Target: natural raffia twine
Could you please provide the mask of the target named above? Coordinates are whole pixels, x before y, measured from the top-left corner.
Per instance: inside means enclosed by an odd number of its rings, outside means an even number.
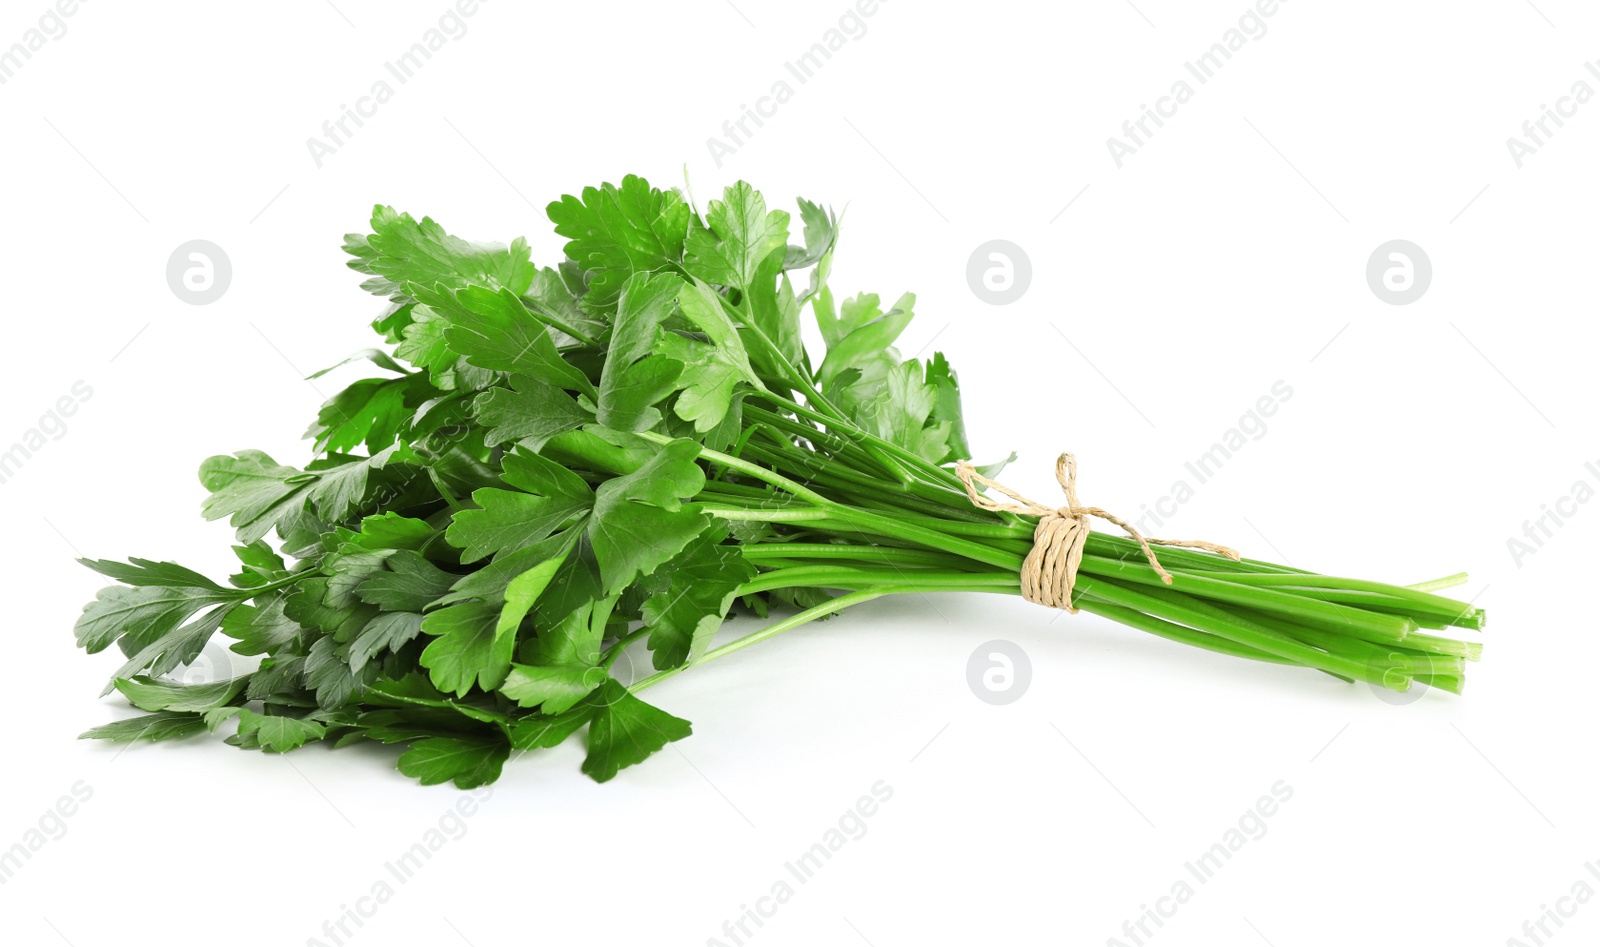
[[[1038,516],[1033,545],[1021,568],[1021,587],[1024,598],[1030,602],[1075,613],[1079,610],[1072,605],[1072,593],[1090,530],[1090,517],[1098,517],[1119,527],[1139,544],[1152,567],[1166,585],[1172,584],[1172,576],[1163,568],[1151,547],[1156,544],[1201,549],[1238,561],[1241,555],[1231,548],[1207,542],[1145,538],[1132,525],[1100,508],[1082,506],[1076,494],[1076,460],[1072,453],[1062,453],[1056,462],[1056,475],[1068,505],[1052,509],[980,474],[967,461],[959,461],[955,470],[973,505],[986,510]],[[1014,503],[1001,503],[979,494],[977,483],[1007,495]]]

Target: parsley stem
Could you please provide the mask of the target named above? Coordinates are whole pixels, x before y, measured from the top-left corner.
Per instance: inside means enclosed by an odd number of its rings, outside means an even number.
[[[772,471],[728,454],[698,444],[699,456],[704,459],[741,472],[820,506],[834,505],[827,498],[799,483]],[[673,438],[651,431],[644,431],[636,436],[664,445],[673,442]]]
[[[745,545],[740,549],[747,560],[759,563],[768,558],[798,557],[808,559],[854,559],[876,562],[894,562],[929,565],[959,565],[966,561],[958,557],[933,551],[875,545],[831,543],[775,542]]]
[[[1366,662],[1343,655],[1325,652],[1238,615],[1164,587],[1160,590],[1138,590],[1095,576],[1079,575],[1076,591],[1078,595],[1129,608],[1175,623],[1197,628],[1243,645],[1285,658],[1295,663],[1332,672],[1345,677],[1391,686],[1380,672],[1376,677]]]
[[[788,523],[830,520],[829,511],[814,507],[795,509],[749,508],[709,505],[701,505],[700,509],[708,514],[732,521],[748,521],[778,523]]]
[[[708,651],[697,661],[657,672],[629,686],[629,691],[636,694],[687,669],[719,658],[814,620],[838,613],[846,608],[890,594],[889,590],[871,590],[851,593],[799,612],[789,617],[772,623],[755,632]]]
[[[295,584],[306,577],[318,573],[318,568],[314,566],[297,572],[275,582],[260,586],[255,586],[233,590],[244,594],[243,598],[252,598],[261,594],[281,589]]]
[[[1419,610],[1451,617],[1461,615],[1461,602],[1419,590],[1414,587],[1397,587],[1371,581],[1322,575],[1201,573],[1195,575],[1213,578],[1224,578],[1235,583],[1279,587],[1297,587],[1307,590],[1357,590],[1380,594],[1415,607]]]
[[[852,438],[863,449],[878,456],[896,472],[898,481],[906,482],[907,468],[920,472],[926,477],[932,472],[931,484],[955,485],[955,477],[911,452],[862,430],[842,420],[837,409],[832,409],[833,415],[814,410],[791,400],[783,398],[769,392],[757,392],[758,396],[801,417],[806,417],[824,425],[828,430]],[[817,391],[807,391],[807,398],[823,406],[831,408]]]
[[[429,465],[427,472],[431,481],[440,495],[453,512],[459,512],[464,508],[457,497],[452,493],[437,470]]]
[[[737,594],[747,595],[779,588],[820,588],[857,589],[881,585],[888,579],[898,586],[914,587],[920,590],[984,590],[1013,587],[1018,584],[1015,574],[1003,572],[985,574],[937,572],[907,572],[895,569],[891,567],[873,569],[843,566],[804,566],[778,569],[765,573],[740,587]]]
[[[649,633],[650,629],[646,627],[641,627],[625,634],[617,639],[615,643],[604,652],[600,666],[609,670],[625,649],[629,645],[641,637]]]
[[[1172,582],[1169,586],[1146,565],[1084,556],[1087,573],[1145,586],[1157,586],[1179,592],[1187,592],[1212,600],[1257,608],[1291,617],[1314,626],[1348,634],[1368,640],[1399,643],[1417,627],[1408,618],[1363,610],[1332,602],[1298,596],[1263,587],[1252,587],[1181,571],[1172,574]]]
[[[876,467],[881,474],[891,477],[895,476],[895,470],[858,445],[839,435],[822,427],[808,426],[797,421],[752,405],[747,405],[743,408],[746,417],[805,440],[819,447],[825,447],[833,458],[847,462],[853,460],[866,462]]]
[[[747,444],[742,454],[771,465],[791,476],[802,476],[808,485],[835,489],[849,494],[856,504],[890,505],[915,510],[926,509],[929,498],[944,503],[946,491],[915,481],[905,484],[905,494],[885,491],[882,481],[816,455],[789,455],[754,444]],[[962,506],[952,506],[945,509],[946,514],[960,520],[986,524],[993,523],[993,515],[974,508],[966,496],[961,495]]]
[[[1410,585],[1405,587],[1418,591],[1432,592],[1455,587],[1465,584],[1468,580],[1468,573],[1460,572],[1451,575]]]

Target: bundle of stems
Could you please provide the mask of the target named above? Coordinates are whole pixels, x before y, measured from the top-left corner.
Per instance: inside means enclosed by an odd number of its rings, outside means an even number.
[[[741,595],[800,587],[848,592],[709,651],[705,660],[728,654],[805,623],[887,595],[951,591],[1020,595],[1019,570],[1032,546],[1037,517],[976,509],[954,471],[906,453],[823,410],[772,397],[768,407],[745,406],[753,430],[738,457],[702,447],[700,457],[719,473],[695,499],[722,520],[770,525],[770,538],[741,546],[741,553],[760,573],[739,589]],[[1403,693],[1415,682],[1460,694],[1467,662],[1481,658],[1481,643],[1424,632],[1452,628],[1482,631],[1485,611],[1433,592],[1465,583],[1465,573],[1408,586],[1325,575],[1269,562],[1164,546],[1157,553],[1171,583],[1156,574],[1136,539],[1097,531],[1090,534],[1074,588],[1073,607],[1171,640],[1238,657],[1315,669],[1346,681],[1362,681]],[[682,671],[681,666],[657,673],[636,685],[641,688]]]

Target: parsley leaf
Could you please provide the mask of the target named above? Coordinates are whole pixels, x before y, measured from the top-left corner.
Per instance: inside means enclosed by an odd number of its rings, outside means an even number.
[[[485,443],[492,446],[516,442],[525,443],[534,450],[542,449],[549,439],[559,434],[576,429],[591,419],[591,415],[582,409],[576,400],[560,389],[527,376],[512,376],[510,388],[495,387],[477,396],[472,408],[477,421],[489,429],[485,435]]]
[[[831,209],[801,198],[797,200],[801,211],[805,247],[789,245],[783,265],[785,270],[796,270],[808,268],[821,262],[836,247],[839,231],[839,221]]]
[[[828,352],[819,370],[819,379],[825,387],[846,369],[855,368],[870,376],[867,366],[872,362],[898,363],[899,359],[888,350],[913,319],[914,294],[907,293],[900,298],[888,313],[881,312],[876,294],[862,294],[842,303],[838,319],[830,318],[819,311],[819,325],[828,341]]]
[[[566,711],[602,684],[607,678],[607,672],[599,666],[606,624],[615,601],[615,597],[597,602],[587,602],[555,624],[543,627],[533,643],[531,660],[513,666],[500,691],[524,707],[542,706],[544,713],[557,714]]]
[[[260,450],[246,450],[233,455],[216,455],[201,464],[200,481],[211,493],[203,506],[203,515],[210,520],[228,517],[242,543],[251,544],[300,513],[308,501],[319,515],[334,522],[348,518],[365,495],[372,471],[383,468],[398,453],[398,444],[365,459],[333,455],[304,471],[279,464]]]
[[[623,431],[647,430],[655,426],[662,414],[653,406],[675,390],[683,367],[682,362],[655,353],[661,334],[661,326],[672,314],[684,283],[676,276],[640,273],[631,277],[621,289],[614,328],[599,387],[597,419],[601,425]]]
[[[135,677],[116,680],[116,687],[135,707],[149,711],[201,712],[232,703],[248,684],[248,675],[225,681],[187,685],[143,676]]]
[[[737,330],[723,309],[721,298],[707,284],[697,281],[683,290],[679,298],[683,316],[706,334],[707,342],[699,342],[682,335],[670,333],[663,336],[657,350],[685,366],[685,377],[691,379],[677,399],[674,410],[680,418],[694,423],[696,431],[703,433],[715,427],[728,412],[735,384],[744,381],[759,389],[765,388],[752,367]]]
[[[679,439],[664,445],[659,452],[633,473],[606,480],[595,492],[594,509],[588,530],[607,595],[622,591],[640,574],[648,575],[710,526],[710,517],[695,508],[683,505],[682,500],[698,493],[705,484],[705,476],[696,462],[699,446],[691,440]]]
[[[599,706],[590,724],[587,755],[582,765],[582,771],[598,782],[605,782],[615,777],[620,769],[639,763],[669,743],[688,737],[693,732],[690,723],[644,702],[614,680],[608,680],[596,694]]]
[[[428,669],[431,682],[442,691],[464,697],[475,685],[487,690],[497,689],[509,669],[515,643],[513,636],[497,634],[499,607],[483,602],[466,602],[448,606],[426,616],[421,627],[423,632],[434,637],[422,653],[419,664]]]
[[[398,550],[385,557],[386,570],[376,571],[366,576],[354,590],[355,596],[365,603],[378,606],[390,612],[420,612],[449,592],[458,577],[439,568],[420,554],[411,550]]]
[[[790,218],[788,212],[773,210],[769,214],[763,197],[746,182],[740,181],[725,189],[723,199],[710,201],[706,215],[709,227],[694,227],[689,235],[685,267],[692,275],[705,281],[745,291],[754,285],[763,262],[771,255],[785,249]]]
[[[449,348],[480,368],[525,374],[552,386],[592,392],[594,386],[583,373],[564,360],[557,349],[549,327],[530,312],[518,296],[509,290],[492,292],[475,286],[439,296],[448,302],[449,324],[443,334]]]
[[[279,753],[292,751],[310,742],[320,741],[327,733],[325,725],[312,720],[282,715],[268,715],[242,708],[238,712],[238,731],[233,739],[240,745]]]
[[[234,652],[245,655],[272,654],[291,647],[303,632],[301,626],[285,614],[286,596],[278,591],[263,605],[242,604],[232,609],[223,620],[221,629],[224,634],[237,640],[231,647]]]
[[[498,779],[503,765],[509,755],[510,746],[504,737],[459,735],[455,736],[429,736],[411,743],[398,762],[399,771],[418,780],[424,785],[434,785],[449,781],[459,789],[470,789],[489,784]]]
[[[349,646],[348,661],[351,672],[359,672],[374,658],[382,653],[398,651],[400,647],[417,637],[421,632],[424,618],[421,614],[399,611],[389,611],[376,616],[367,623]]]
[[[91,653],[98,653],[125,635],[141,646],[168,634],[203,608],[234,600],[233,596],[222,590],[159,585],[146,585],[134,587],[109,586],[100,590],[95,599],[85,607],[75,629],[78,646]]]
[[[589,313],[610,313],[628,277],[635,273],[658,270],[678,263],[682,259],[691,215],[689,208],[677,192],[654,189],[642,177],[627,175],[619,187],[608,183],[584,189],[579,197],[568,195],[548,206],[547,213],[558,234],[568,238],[565,253],[589,275],[589,287],[580,305]]]
[[[188,712],[160,711],[122,720],[92,728],[80,735],[80,739],[101,739],[116,742],[131,742],[139,740],[159,741],[171,739],[178,739],[196,734],[205,729],[205,724],[201,714]]]
[[[468,562],[534,545],[548,538],[582,514],[586,514],[596,498],[584,480],[537,454],[520,448],[505,456],[502,480],[520,490],[485,488],[474,492],[473,501],[479,509],[463,510],[455,514],[446,533],[447,541],[463,550],[463,560]]]
[[[356,258],[347,263],[352,269],[375,276],[362,286],[375,294],[398,299],[406,298],[401,288],[404,283],[443,284],[452,288],[475,285],[496,289],[504,287],[519,295],[528,289],[535,269],[530,262],[527,242],[519,238],[509,247],[474,244],[452,236],[429,217],[419,221],[390,207],[379,205],[373,209],[370,235],[347,234],[345,250]]]
[[[755,571],[736,546],[721,545],[712,532],[696,539],[661,570],[668,577],[664,587],[649,598],[642,607],[642,619],[649,632],[649,642],[655,668],[662,669],[676,667],[699,658],[714,636],[736,595],[736,590],[755,575]]]
[[[401,378],[385,379],[372,378],[355,381],[326,403],[305,436],[314,438],[317,452],[347,451],[363,444],[371,451],[377,451],[394,444],[407,420],[405,401],[408,391],[414,387],[411,376]]]
[[[132,586],[152,586],[184,588],[222,592],[228,591],[204,575],[174,563],[131,558],[125,562],[80,558],[78,562],[104,576]]]

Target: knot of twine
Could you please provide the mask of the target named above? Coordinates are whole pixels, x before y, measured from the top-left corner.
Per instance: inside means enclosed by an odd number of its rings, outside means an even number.
[[[1081,505],[1075,490],[1077,471],[1074,454],[1062,453],[1056,462],[1056,475],[1068,505],[1052,509],[980,474],[966,461],[958,462],[955,472],[964,485],[972,505],[985,510],[1038,516],[1033,545],[1020,570],[1023,598],[1036,604],[1078,612],[1072,604],[1072,592],[1090,529],[1090,517],[1098,517],[1118,526],[1140,545],[1149,563],[1165,584],[1171,585],[1172,577],[1157,560],[1152,544],[1203,549],[1237,561],[1241,555],[1231,548],[1207,542],[1145,538],[1133,526],[1105,510]],[[1015,503],[1002,503],[979,494],[977,483],[1007,495]]]

